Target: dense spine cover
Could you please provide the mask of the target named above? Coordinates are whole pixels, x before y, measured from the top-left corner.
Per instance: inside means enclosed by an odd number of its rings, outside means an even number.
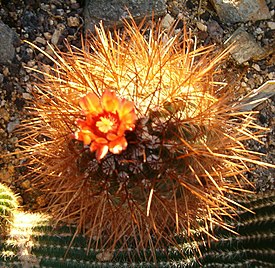
[[[151,256],[155,260],[154,249],[162,248],[166,245],[178,245],[175,235],[186,234],[190,240],[195,239],[191,231],[199,226],[198,220],[204,223],[203,232],[211,236],[215,225],[230,229],[221,216],[234,214],[236,202],[227,196],[241,197],[251,185],[245,176],[251,163],[266,166],[272,166],[259,160],[261,154],[245,149],[245,141],[252,139],[259,140],[265,129],[256,125],[253,111],[242,112],[233,108],[234,100],[230,96],[230,86],[215,80],[220,62],[228,52],[216,53],[214,46],[197,48],[195,38],[185,32],[180,36],[169,36],[158,23],[146,28],[146,24],[137,25],[133,21],[125,23],[124,31],[111,33],[102,26],[96,29],[97,34],[85,43],[81,50],[68,46],[68,53],[63,53],[53,49],[54,56],[46,55],[56,64],[47,71],[39,71],[43,76],[43,81],[34,88],[34,99],[30,105],[31,118],[21,126],[22,157],[27,159],[28,175],[34,185],[45,193],[48,206],[43,209],[50,213],[57,222],[61,221],[76,225],[76,234],[83,232],[88,239],[88,249],[95,238],[95,250],[112,251],[119,246],[122,250],[133,246],[139,250],[141,259],[145,248],[150,248]]]

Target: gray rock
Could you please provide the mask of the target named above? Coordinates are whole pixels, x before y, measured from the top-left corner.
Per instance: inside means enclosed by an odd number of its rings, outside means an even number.
[[[65,28],[65,25],[61,24],[58,24],[56,27],[54,32],[51,38],[51,42],[53,45],[57,45],[63,32]]]
[[[230,52],[233,58],[240,64],[241,64],[253,58],[257,58],[261,55],[265,54],[265,50],[257,43],[253,36],[248,33],[241,27],[240,27],[226,40],[224,44],[228,46],[233,44],[233,47]]]
[[[133,17],[136,21],[141,20],[145,17],[151,18],[153,13],[155,17],[160,17],[166,15],[166,5],[164,0],[87,0],[84,10],[85,30],[94,32],[94,27],[101,21],[103,21],[104,26],[111,27],[115,26],[118,27],[122,26],[123,19],[129,18],[129,12]]]
[[[14,121],[10,121],[7,126],[7,130],[9,134],[10,133],[14,131],[13,130],[17,127],[18,127],[18,126],[20,123],[19,119],[17,117]]]
[[[223,37],[223,32],[224,32],[222,27],[219,24],[219,23],[214,20],[207,23],[207,30],[211,38],[216,42],[221,42]]]
[[[270,80],[265,83],[257,89],[253,90],[241,99],[239,103],[237,103],[236,108],[237,108],[241,111],[250,111],[256,107],[269,98],[271,98],[274,94],[275,96],[275,80]]]
[[[237,0],[232,1],[224,0],[210,0],[215,8],[217,13],[221,20],[227,23],[243,22],[270,19],[271,17],[267,6],[265,0]]]
[[[5,64],[9,62],[14,58],[15,54],[15,49],[14,45],[18,40],[18,38],[15,32],[9,26],[5,24],[0,20],[0,63]]]
[[[162,28],[165,29],[169,30],[174,24],[175,22],[174,18],[169,14],[166,14],[162,20],[161,23]]]

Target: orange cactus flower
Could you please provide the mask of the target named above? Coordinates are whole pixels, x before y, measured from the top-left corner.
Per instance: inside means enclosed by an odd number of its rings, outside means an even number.
[[[118,154],[127,148],[128,143],[125,137],[125,131],[133,131],[135,127],[136,117],[134,106],[134,103],[125,99],[119,99],[114,92],[112,92],[105,90],[100,99],[93,93],[89,93],[78,102],[86,117],[85,120],[77,118],[76,123],[79,129],[74,135],[74,138],[78,140],[83,141],[84,145],[90,145],[90,152],[96,152],[96,158],[99,162],[109,151],[114,154]]]

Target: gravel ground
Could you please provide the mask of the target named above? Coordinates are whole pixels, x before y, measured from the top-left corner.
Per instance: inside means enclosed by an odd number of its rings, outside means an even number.
[[[1,98],[0,103],[0,148],[3,155],[13,152],[18,151],[18,138],[13,131],[17,125],[23,122],[26,118],[25,107],[32,97],[31,94],[32,86],[36,79],[33,73],[24,67],[39,68],[40,63],[51,64],[51,61],[42,54],[30,47],[24,40],[28,40],[47,52],[52,54],[47,42],[56,46],[61,50],[65,51],[64,40],[67,39],[73,46],[81,47],[81,36],[83,25],[82,13],[83,9],[80,2],[72,0],[60,0],[40,1],[34,0],[22,1],[18,1],[2,1],[0,5],[0,19],[17,33],[18,39],[15,45],[16,49],[16,54],[14,59],[11,63],[5,64],[0,64],[0,94]],[[15,191],[20,193],[23,199],[22,203],[34,209],[39,205],[43,205],[44,199],[33,187],[28,179],[24,180],[20,179],[20,184],[15,180],[25,174],[24,168],[20,167],[22,163],[18,160],[18,156],[13,155],[0,160],[0,180],[11,186]]]
[[[16,32],[18,37],[15,41],[15,56],[11,63],[0,64],[0,149],[3,155],[18,150],[18,138],[12,130],[26,118],[25,107],[27,102],[32,98],[31,94],[32,84],[36,79],[31,72],[24,67],[39,68],[41,62],[52,64],[42,53],[36,51],[22,40],[28,40],[47,52],[51,53],[47,42],[57,46],[62,52],[66,49],[63,42],[66,38],[72,45],[80,47],[81,40],[80,36],[83,31],[83,1],[69,0],[33,0],[25,1],[21,0],[7,1],[2,0],[0,4],[0,19],[7,25]],[[235,30],[241,26],[254,36],[260,46],[266,48],[267,53],[259,58],[255,58],[239,66],[231,57],[227,60],[224,67],[228,76],[227,81],[236,81],[236,87],[244,94],[260,86],[267,81],[275,78],[275,61],[274,46],[275,28],[267,21],[250,22],[229,24],[222,23],[213,8],[208,1],[177,1],[167,0],[167,9],[171,17],[166,16],[167,23],[179,18],[184,18],[187,26],[197,36],[199,45],[207,45],[215,43],[221,48],[223,43]],[[21,166],[17,156],[11,155],[0,160],[0,181],[7,183],[15,190],[21,193],[23,203],[34,209],[45,201],[28,179],[16,182],[17,178],[26,172]],[[262,144],[251,141],[248,146],[252,149],[267,154],[262,158],[267,162],[275,164],[275,95],[255,109],[259,110],[258,123],[263,126],[271,128],[266,137],[262,138]],[[258,168],[247,175],[255,182],[258,191],[264,191],[275,188],[275,169],[268,169]],[[271,23],[274,18],[274,1],[268,0],[267,5],[272,16]],[[178,28],[182,26],[180,22]]]

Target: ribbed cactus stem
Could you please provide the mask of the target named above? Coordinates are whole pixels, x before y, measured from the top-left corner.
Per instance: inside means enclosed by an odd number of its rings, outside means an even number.
[[[246,196],[248,197],[240,203],[254,212],[254,214],[245,210],[239,211],[234,223],[233,219],[227,222],[231,224],[234,224],[235,230],[240,235],[236,235],[227,231],[220,230],[216,230],[215,234],[219,238],[218,242],[211,240],[210,243],[210,249],[204,252],[199,260],[204,266],[202,267],[274,267],[275,261],[275,201],[275,193],[273,192],[267,194]]]
[[[35,257],[36,262],[32,262],[33,267],[69,267],[73,268],[106,267],[160,267],[164,268],[173,267],[183,267],[187,268],[204,267],[226,267],[230,268],[245,267],[274,267],[275,263],[275,224],[275,212],[274,208],[275,204],[275,194],[272,193],[263,195],[247,196],[245,200],[240,203],[256,213],[252,213],[245,210],[239,211],[235,219],[226,219],[227,223],[235,226],[235,230],[239,235],[221,228],[217,228],[213,231],[218,240],[204,238],[202,240],[200,233],[195,230],[193,231],[195,241],[190,243],[185,236],[178,238],[179,243],[177,247],[170,247],[154,250],[154,260],[149,257],[153,254],[150,249],[146,249],[142,253],[134,248],[129,248],[126,250],[116,250],[103,252],[99,250],[92,244],[89,250],[87,248],[87,239],[81,235],[77,235],[74,239],[73,245],[68,248],[76,228],[67,226],[60,227],[53,230],[50,226],[38,222],[32,231],[31,239],[33,243],[31,250],[31,256]],[[5,264],[15,265],[20,268],[20,257],[17,253],[17,258],[6,260]]]
[[[19,205],[18,202],[17,197],[8,187],[3,184],[0,183],[0,227],[5,227],[4,225],[8,222],[12,221],[13,214],[16,209],[17,209]]]

